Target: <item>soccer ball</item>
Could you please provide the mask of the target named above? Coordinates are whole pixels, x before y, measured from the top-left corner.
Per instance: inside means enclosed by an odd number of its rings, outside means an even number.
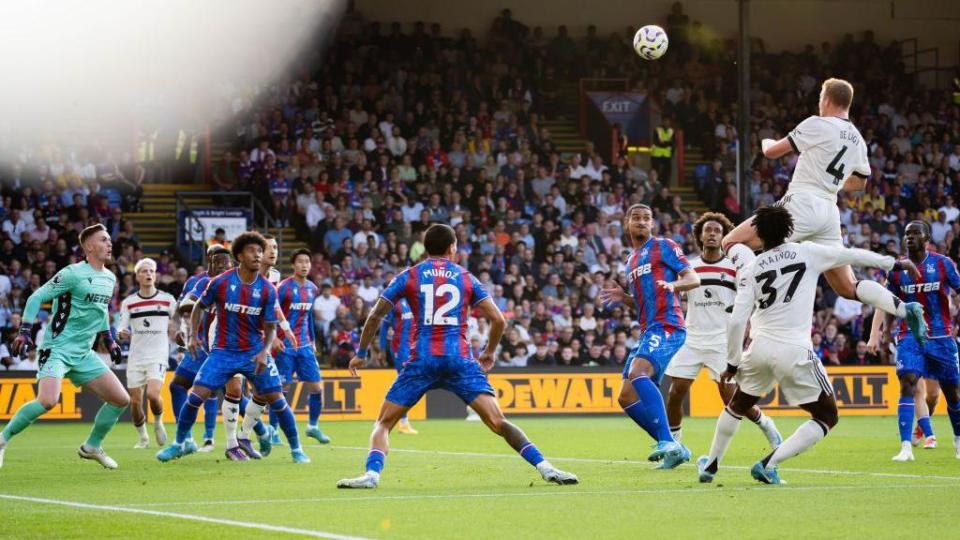
[[[634,49],[639,56],[646,60],[656,60],[663,56],[667,50],[668,46],[668,38],[666,33],[661,27],[654,25],[646,25],[639,29],[636,33],[633,40],[633,45]]]

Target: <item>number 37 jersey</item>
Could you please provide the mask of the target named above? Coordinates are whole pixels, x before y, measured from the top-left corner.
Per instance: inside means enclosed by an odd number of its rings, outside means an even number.
[[[892,257],[877,254],[867,250],[825,246],[810,242],[796,243],[788,242],[761,254],[740,272],[733,317],[735,322],[744,320],[754,310],[751,319],[751,337],[763,336],[776,341],[811,347],[811,324],[818,279],[822,272],[844,265],[864,266],[890,269],[895,261]]]
[[[468,319],[471,308],[490,296],[476,278],[461,266],[444,259],[431,257],[397,275],[380,296],[395,306],[402,297],[406,299],[414,316],[410,341],[410,361],[433,356],[451,356],[474,359],[467,338]]]
[[[871,173],[867,146],[858,130],[849,120],[836,117],[811,116],[799,124],[787,137],[794,150],[800,154],[787,193],[807,192],[829,199],[835,203],[837,192],[841,189],[846,178],[852,175],[867,179]]]

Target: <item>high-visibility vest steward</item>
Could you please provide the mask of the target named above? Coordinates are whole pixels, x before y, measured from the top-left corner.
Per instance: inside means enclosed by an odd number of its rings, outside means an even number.
[[[668,158],[672,156],[672,145],[671,147],[674,132],[672,128],[666,128],[659,126],[656,129],[656,139],[651,148],[650,156],[656,158]]]

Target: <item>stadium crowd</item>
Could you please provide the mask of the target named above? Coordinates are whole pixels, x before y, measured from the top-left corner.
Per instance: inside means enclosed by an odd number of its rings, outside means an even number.
[[[602,39],[593,27],[579,40],[560,27],[551,39],[541,27],[530,28],[503,11],[486,36],[474,37],[467,29],[451,37],[438,25],[416,24],[409,34],[397,23],[384,27],[353,12],[322,62],[237,105],[236,146],[215,168],[215,186],[222,191],[249,190],[268,201],[276,220],[294,227],[315,253],[311,277],[323,291],[316,303],[322,363],[345,366],[355,347],[368,310],[390,278],[424,255],[421,234],[431,222],[448,222],[458,233],[460,262],[480,278],[510,322],[498,360],[500,366],[611,366],[623,364],[639,333],[633,315],[621,306],[603,307],[597,293],[610,280],[622,281],[628,243],[621,220],[628,205],[643,202],[654,208],[660,234],[672,238],[689,254],[696,251],[690,233],[697,214],[684,210],[666,182],[638,158],[600,156],[589,143],[578,153],[561,154],[541,121],[559,114],[557,85],[584,76],[627,77],[633,90],[654,96],[685,133],[687,144],[701,148],[708,159],[692,180],[709,208],[735,214],[727,199],[734,184],[736,76],[734,43],[705,38],[703,27],[685,16],[679,2],[666,21],[672,50],[659,62],[643,62],[630,51],[631,28]],[[835,75],[850,79],[857,91],[851,115],[868,143],[874,172],[866,193],[841,197],[841,215],[849,245],[899,254],[904,225],[918,216],[931,223],[935,248],[956,258],[960,247],[960,223],[952,189],[960,171],[960,109],[944,94],[917,86],[903,68],[896,43],[882,49],[868,33],[796,52],[769,53],[756,41],[752,115],[750,190],[754,205],[773,204],[784,192],[797,156],[768,161],[759,154],[760,138],[778,138],[815,110],[820,80]],[[103,221],[114,236],[119,288],[116,304],[134,289],[131,271],[140,254],[136,234],[121,212],[135,207],[141,175],[104,157],[102,167],[91,154],[37,153],[3,169],[2,243],[0,247],[0,327],[7,345],[18,330],[18,315],[28,294],[75,256],[76,232],[90,221]],[[871,312],[859,303],[840,299],[823,283],[811,325],[815,345],[826,364],[867,364],[891,361],[887,350],[877,357],[866,352]],[[160,288],[178,295],[188,272],[174,257],[166,255],[159,261]],[[2,367],[29,367],[30,358],[16,359],[0,347]],[[479,348],[485,330],[479,321],[471,329],[471,341]],[[113,182],[119,197],[104,196],[108,182]],[[374,355],[374,361],[386,366],[387,357]]]

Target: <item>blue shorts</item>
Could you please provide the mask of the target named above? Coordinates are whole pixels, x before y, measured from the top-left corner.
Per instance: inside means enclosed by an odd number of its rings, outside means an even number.
[[[256,363],[255,361],[256,351],[240,353],[216,349],[210,352],[197,375],[194,385],[214,390],[221,388],[232,378],[237,374],[243,374],[252,384],[256,393],[262,395],[281,391],[282,386],[278,370],[275,364],[268,355],[268,366],[260,375],[255,374]]]
[[[495,395],[494,391],[477,361],[471,359],[451,356],[433,356],[426,358],[419,358],[406,364],[387,393],[385,400],[406,407],[413,407],[427,391],[433,389],[445,389],[455,394],[467,404],[471,403],[481,394]]]
[[[321,381],[320,371],[313,344],[309,344],[296,349],[287,349],[276,356],[275,360],[280,376],[282,383],[285,385],[293,383],[293,375],[296,374],[297,380],[301,382],[312,383],[316,383]]]
[[[198,349],[198,353],[196,357],[192,356],[189,351],[185,351],[183,359],[177,367],[175,371],[175,375],[185,378],[192,384],[209,354],[202,349]]]
[[[638,357],[643,358],[650,362],[655,370],[652,379],[659,384],[669,363],[684,344],[686,336],[686,329],[676,329],[670,333],[661,327],[654,327],[646,330],[641,336],[639,341],[630,354],[624,366],[623,375],[624,380],[628,378],[633,360]]]
[[[904,339],[900,340],[897,345],[896,372],[898,376],[909,373],[915,373],[923,377],[937,380],[943,385],[960,385],[960,363],[958,363],[958,349],[956,341],[951,337],[929,339],[922,348],[912,335],[907,335]]]

